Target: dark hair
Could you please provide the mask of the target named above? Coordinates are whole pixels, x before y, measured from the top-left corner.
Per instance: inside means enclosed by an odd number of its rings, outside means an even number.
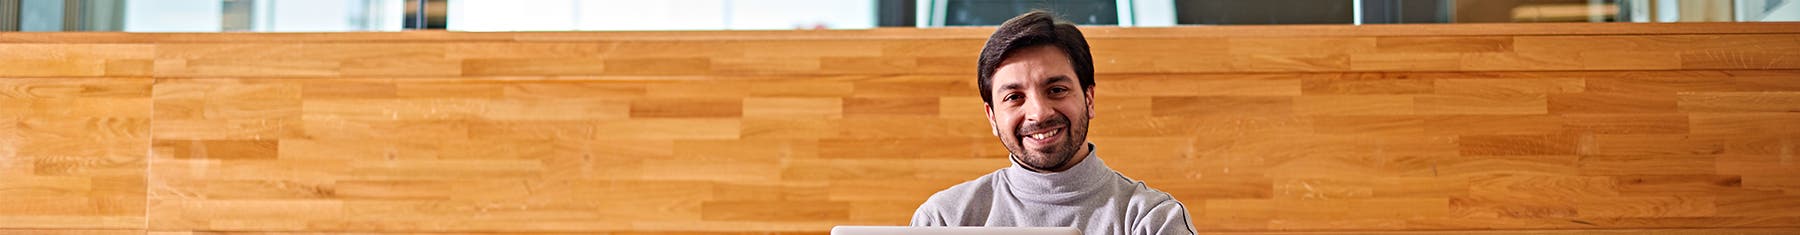
[[[1093,64],[1088,45],[1082,33],[1071,23],[1059,20],[1050,11],[1034,10],[1005,21],[986,42],[978,62],[978,84],[983,102],[991,105],[992,75],[1011,50],[1041,45],[1052,45],[1066,53],[1083,90],[1088,90],[1095,86]]]

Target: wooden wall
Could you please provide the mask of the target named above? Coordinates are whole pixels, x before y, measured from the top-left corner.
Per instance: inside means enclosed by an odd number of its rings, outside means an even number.
[[[1008,165],[1004,150],[989,133],[973,83],[976,55],[990,27],[851,31],[476,33],[441,32],[265,34],[0,33],[0,234],[88,233],[357,232],[823,233],[833,224],[903,225],[920,202],[937,190]],[[1800,23],[1708,24],[1522,24],[1132,28],[1085,27],[1097,59],[1099,108],[1091,133],[1100,155],[1117,170],[1171,193],[1186,205],[1196,227],[1211,232],[1292,232],[1447,231],[1498,233],[1654,232],[1776,234],[1800,230]]]

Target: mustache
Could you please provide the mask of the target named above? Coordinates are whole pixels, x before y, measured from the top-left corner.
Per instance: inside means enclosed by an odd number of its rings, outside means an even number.
[[[1054,115],[1040,121],[1023,123],[1016,133],[1030,133],[1052,127],[1067,126],[1069,123],[1068,118],[1062,115]]]

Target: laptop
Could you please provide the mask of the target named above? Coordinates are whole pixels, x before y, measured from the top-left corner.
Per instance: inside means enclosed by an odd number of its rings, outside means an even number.
[[[943,235],[1082,235],[1081,231],[1072,227],[920,227],[898,226],[836,226],[831,231],[830,235],[918,235],[922,234]]]

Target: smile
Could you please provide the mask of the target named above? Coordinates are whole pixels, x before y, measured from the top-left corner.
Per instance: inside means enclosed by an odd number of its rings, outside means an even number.
[[[1028,138],[1035,139],[1039,139],[1039,140],[1048,138],[1049,137],[1053,137],[1061,131],[1058,129],[1054,129],[1045,132],[1027,135],[1025,136]]]
[[[1063,133],[1063,127],[1058,127],[1056,128],[1048,128],[1032,133],[1024,134],[1020,137],[1036,144],[1046,144],[1061,137]]]

